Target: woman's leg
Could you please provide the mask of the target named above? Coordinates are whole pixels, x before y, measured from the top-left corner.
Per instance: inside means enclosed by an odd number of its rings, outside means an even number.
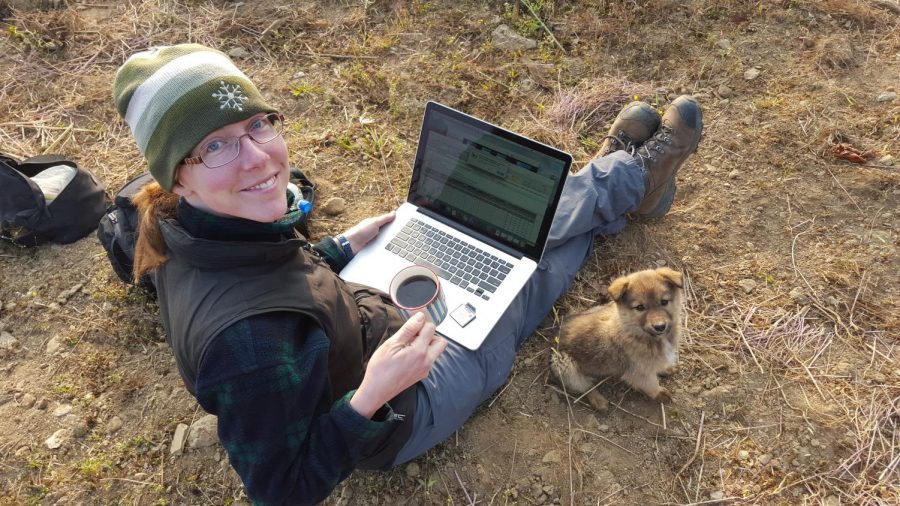
[[[621,151],[594,160],[568,178],[551,229],[549,243],[537,270],[504,314],[481,347],[474,352],[451,341],[444,353],[435,363],[428,377],[418,385],[417,406],[412,434],[393,465],[399,465],[420,455],[449,436],[469,418],[476,408],[505,382],[512,367],[517,349],[534,331],[552,307],[557,298],[568,289],[578,270],[590,254],[595,236],[600,234],[609,235],[620,232],[626,223],[625,214],[637,208],[644,194],[643,168],[631,156]]]

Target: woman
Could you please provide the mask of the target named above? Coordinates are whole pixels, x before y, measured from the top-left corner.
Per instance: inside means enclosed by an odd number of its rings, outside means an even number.
[[[282,136],[283,118],[224,54],[200,45],[186,44],[150,50],[130,57],[117,73],[113,91],[117,109],[128,123],[157,183],[146,188],[136,200],[142,214],[134,274],[153,273],[158,290],[161,318],[185,384],[205,410],[218,416],[219,436],[254,502],[295,504],[319,502],[355,468],[386,469],[415,458],[451,434],[506,380],[517,350],[568,287],[590,251],[595,235],[617,233],[626,224],[626,212],[651,217],[663,215],[673,203],[675,172],[698,144],[702,127],[700,109],[690,97],[677,99],[662,118],[646,104],[634,103],[621,112],[602,148],[605,154],[568,179],[543,260],[530,281],[477,352],[468,350],[435,334],[433,325],[416,316],[405,323],[383,292],[344,282],[335,274],[393,218],[393,213],[367,219],[340,235],[311,245],[292,228],[303,215],[288,185],[288,151]]]

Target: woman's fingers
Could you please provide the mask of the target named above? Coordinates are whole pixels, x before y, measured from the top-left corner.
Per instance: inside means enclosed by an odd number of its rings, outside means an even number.
[[[398,343],[405,346],[413,343],[415,339],[420,333],[426,321],[425,317],[420,313],[416,313],[399,329],[395,335],[395,338]]]
[[[421,313],[417,313],[417,316],[422,316],[424,323],[411,344],[421,352],[424,353],[435,334],[435,325],[429,321],[427,321]]]
[[[395,216],[395,211],[390,212],[374,218],[376,225],[380,228],[390,222],[394,220]]]
[[[426,358],[429,364],[432,364],[445,350],[448,344],[447,340],[439,335],[435,335],[429,344],[426,353]]]

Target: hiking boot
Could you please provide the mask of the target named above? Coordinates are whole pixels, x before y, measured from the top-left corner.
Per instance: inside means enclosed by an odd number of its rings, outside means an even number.
[[[636,101],[627,105],[617,116],[609,132],[605,138],[595,158],[603,156],[619,150],[625,150],[638,147],[650,138],[658,128],[660,124],[660,116],[654,108],[645,102]]]
[[[689,96],[681,96],[672,102],[662,117],[661,125],[653,136],[633,152],[633,156],[641,162],[645,170],[645,194],[635,214],[644,218],[655,218],[664,215],[670,208],[674,199],[676,182],[676,173],[688,157],[696,151],[702,135],[702,111],[696,100]]]

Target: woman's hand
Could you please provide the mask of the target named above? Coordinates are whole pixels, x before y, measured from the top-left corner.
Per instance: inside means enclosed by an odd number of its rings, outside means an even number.
[[[361,384],[350,401],[350,405],[362,416],[369,418],[383,405],[404,390],[427,376],[434,362],[443,352],[447,345],[447,341],[435,333],[435,326],[420,313],[416,313],[394,335],[389,338],[375,351],[370,359]]]
[[[344,236],[348,241],[354,254],[358,253],[363,247],[376,237],[382,227],[394,220],[396,212],[392,211],[380,216],[367,218],[343,233]]]

